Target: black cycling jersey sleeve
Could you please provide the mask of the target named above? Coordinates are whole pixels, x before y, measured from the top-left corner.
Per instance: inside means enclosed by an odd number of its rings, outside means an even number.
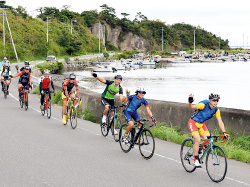
[[[119,85],[119,94],[123,94],[123,90],[122,86]]]
[[[106,84],[109,85],[110,85],[115,81],[106,80]]]

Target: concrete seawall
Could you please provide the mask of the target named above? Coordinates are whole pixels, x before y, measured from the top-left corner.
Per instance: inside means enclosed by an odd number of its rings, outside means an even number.
[[[154,116],[158,122],[164,122],[167,124],[171,124],[175,126],[179,126],[183,132],[189,132],[188,125],[188,121],[190,117],[194,111],[188,109],[187,104],[173,102],[154,100],[148,99],[149,106]],[[245,110],[241,110],[228,108],[219,107],[221,113],[222,119],[225,125],[226,129],[233,130],[238,134],[244,133],[246,135],[250,135],[250,112]],[[83,104],[82,108],[84,108],[84,104],[87,103],[90,109],[96,118],[99,123],[104,108],[101,104],[101,94],[88,90],[84,88],[80,88],[80,96],[83,100]],[[214,128],[219,128],[215,117],[206,122],[206,125],[211,133]],[[142,107],[138,110],[142,117],[149,118],[144,107]],[[61,90],[61,85],[55,82],[55,87]],[[120,103],[118,97],[116,99],[116,103]]]

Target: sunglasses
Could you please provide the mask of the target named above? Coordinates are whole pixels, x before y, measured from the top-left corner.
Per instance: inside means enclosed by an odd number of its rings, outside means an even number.
[[[70,80],[75,80],[75,78],[70,78]]]
[[[217,102],[219,102],[219,99],[212,99],[212,101]]]
[[[143,94],[147,93],[143,91],[138,91],[138,93]]]

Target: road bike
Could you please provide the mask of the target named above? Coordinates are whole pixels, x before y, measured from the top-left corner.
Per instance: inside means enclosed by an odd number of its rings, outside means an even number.
[[[125,133],[128,126],[127,124],[123,124],[120,129],[119,136],[119,140],[120,146],[123,152],[127,153],[133,148],[135,144],[138,144],[140,153],[143,158],[147,160],[148,159],[149,159],[153,156],[155,148],[155,142],[154,137],[152,133],[149,129],[145,127],[147,122],[150,121],[152,122],[152,125],[149,127],[152,127],[157,124],[156,123],[152,121],[152,119],[143,119],[139,121],[138,121],[130,131],[128,134],[127,139],[125,137]]]
[[[9,85],[11,81],[11,79],[7,77],[4,77],[3,86],[4,98],[7,99],[7,94],[8,96],[9,92],[7,89],[8,85],[7,85],[9,81]]]
[[[44,97],[43,108],[41,108],[41,112],[44,117],[45,113],[47,114],[48,119],[50,119],[51,115],[51,100],[49,96],[50,93],[54,93],[53,91],[45,90],[44,91],[45,96]]]
[[[23,108],[24,105],[26,111],[28,108],[28,93],[30,92],[29,88],[32,86],[27,85],[25,86],[23,86],[21,92],[20,97],[19,95],[19,100],[21,108]]]
[[[110,128],[115,141],[118,142],[119,140],[119,133],[118,133],[120,129],[121,125],[121,120],[119,116],[117,114],[117,109],[125,106],[126,105],[123,105],[119,106],[114,106],[113,110],[112,108],[111,110],[111,106],[109,106],[109,110],[107,115],[106,122],[104,123],[101,122],[101,132],[104,137],[105,137],[108,135]],[[114,112],[114,116],[111,115],[111,112]],[[115,130],[116,132],[116,133],[114,132]]]
[[[66,125],[68,121],[69,118],[70,122],[72,129],[75,129],[77,125],[77,107],[82,104],[80,103],[82,102],[80,98],[69,98],[67,103],[66,114],[65,112],[66,120],[66,124],[63,125]]]
[[[224,142],[228,139],[224,136],[222,135],[209,135],[206,140],[205,138],[200,140],[204,141],[202,145],[208,146],[206,147],[203,146],[203,149],[199,148],[199,158],[201,165],[203,162],[204,157],[206,161],[206,170],[211,180],[215,182],[220,182],[225,178],[227,171],[227,159],[225,154],[222,148],[214,144],[214,143],[218,141],[218,138],[224,138],[224,141],[220,142],[222,143],[226,143]],[[196,168],[193,163],[194,163],[194,157],[193,150],[194,140],[190,138],[184,140],[181,146],[180,155],[182,164],[185,170],[190,173],[194,171],[195,171]]]

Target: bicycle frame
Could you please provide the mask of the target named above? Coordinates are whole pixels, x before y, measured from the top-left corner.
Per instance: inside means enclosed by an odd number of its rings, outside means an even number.
[[[81,99],[77,98],[74,99],[70,98],[69,99],[67,103],[67,111],[70,111],[66,113],[69,115],[67,116],[70,116],[72,107],[77,108],[79,103],[78,101],[82,102],[81,101]],[[77,103],[77,105],[76,103],[74,107],[74,102],[76,99]]]

